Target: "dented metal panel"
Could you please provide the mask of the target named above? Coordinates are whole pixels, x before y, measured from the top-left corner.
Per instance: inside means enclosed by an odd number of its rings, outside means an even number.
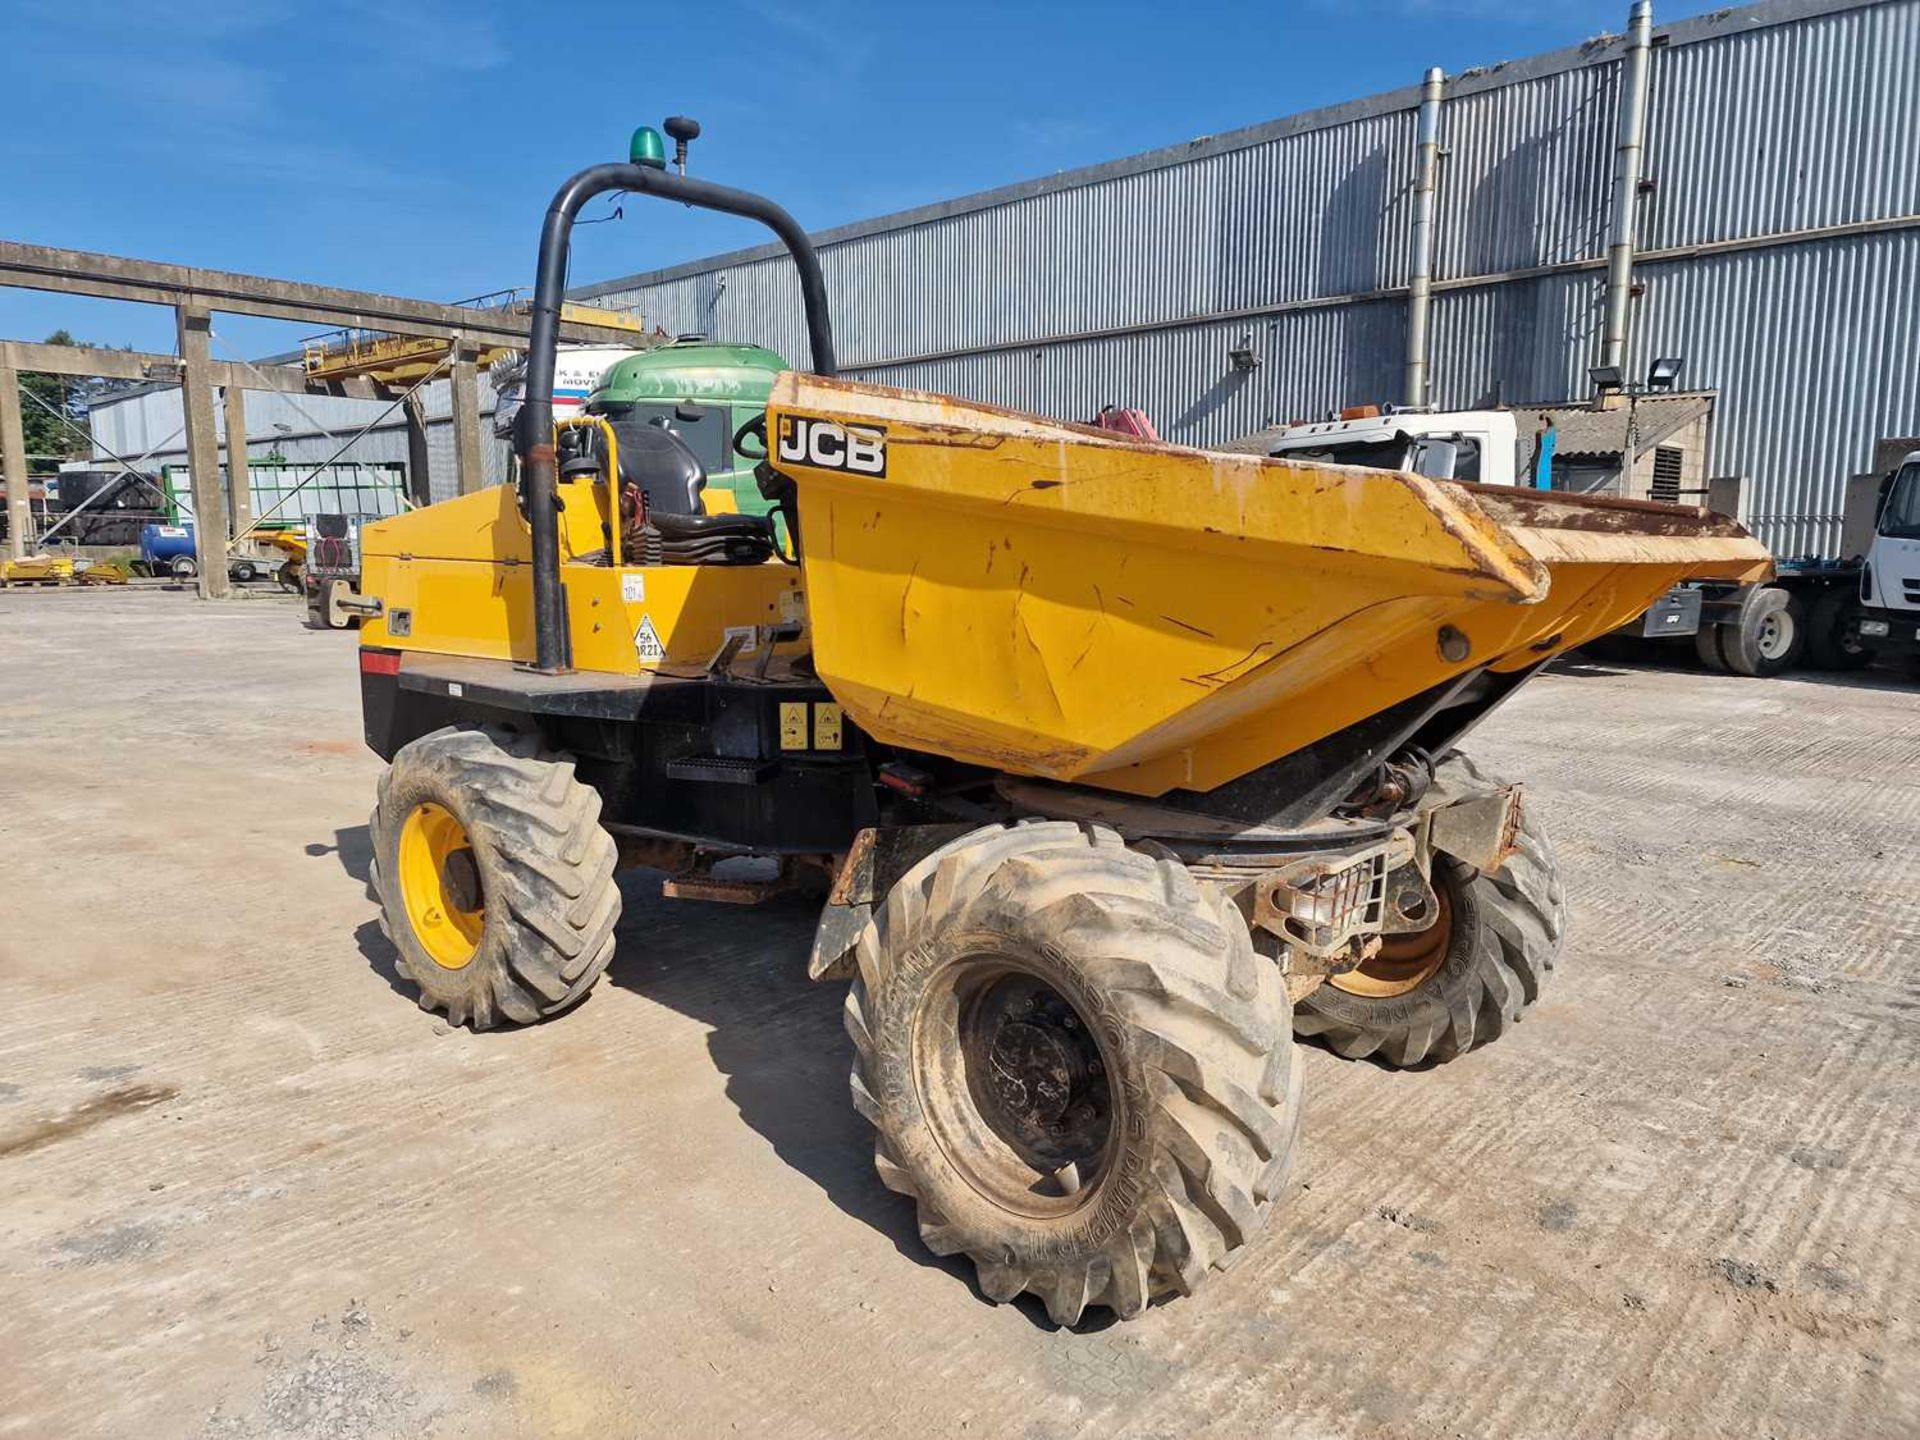
[[[1175,788],[1209,791],[1369,717],[1485,668],[1519,672],[1625,621],[1683,577],[1745,578],[1766,571],[1766,551],[1731,522],[1698,510],[1462,485],[1384,470],[1304,464],[1160,444],[921,392],[789,374],[777,381],[768,411],[776,465],[798,484],[805,586],[816,670],[856,726],[875,739],[1020,774],[1154,797]]]

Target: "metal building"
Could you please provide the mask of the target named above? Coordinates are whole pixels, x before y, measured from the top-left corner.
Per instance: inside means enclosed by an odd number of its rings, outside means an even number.
[[[1143,406],[1170,439],[1202,444],[1347,404],[1406,398],[1415,256],[1430,252],[1427,359],[1431,402],[1444,408],[1584,399],[1590,367],[1607,359],[1609,250],[1633,243],[1632,289],[1620,274],[1625,373],[1640,376],[1655,355],[1683,355],[1685,388],[1720,390],[1712,471],[1749,477],[1746,520],[1783,556],[1833,548],[1846,477],[1869,466],[1876,438],[1920,427],[1920,0],[1777,0],[1583,44],[1446,78],[1438,88],[1429,244],[1419,244],[1421,85],[1150,153],[823,232],[820,241],[843,368],[852,375],[1080,419],[1109,402]],[[587,288],[577,294],[675,329],[757,341],[805,361],[797,288],[781,251],[761,246]]]
[[[1614,36],[1153,152],[823,232],[818,237],[847,373],[1076,419],[1112,402],[1145,407],[1169,439],[1204,444],[1349,404],[1405,399],[1423,368],[1428,400],[1444,409],[1586,398],[1589,367],[1608,359],[1609,258],[1631,241],[1633,270],[1616,274],[1623,370],[1639,376],[1659,354],[1685,357],[1684,388],[1720,391],[1710,471],[1747,476],[1745,520],[1783,556],[1834,549],[1846,477],[1870,466],[1876,438],[1920,429],[1920,0],[1777,0]],[[798,292],[783,252],[768,245],[584,288],[575,297],[644,315],[649,325],[762,343],[805,363]],[[315,462],[381,409],[371,402],[272,396],[250,417],[253,445]],[[97,406],[98,437],[130,459],[160,441],[154,462],[178,459],[179,394],[168,388]],[[434,497],[454,493],[446,385],[427,386]],[[406,458],[398,411],[346,455],[371,462]],[[489,479],[503,470],[504,446],[487,441]]]
[[[248,453],[257,460],[273,452],[297,464],[316,465],[336,457],[365,464],[408,463],[409,456],[404,414],[393,403],[318,395],[292,395],[255,391],[247,400]],[[138,388],[95,403],[89,416],[97,460],[116,454],[132,462],[148,456],[141,469],[154,470],[186,460],[181,392],[176,384]],[[439,501],[458,493],[450,385],[441,380],[422,387],[432,497]],[[484,371],[477,377],[483,432],[481,452],[488,484],[501,483],[507,475],[506,444],[494,439],[487,425],[496,400]],[[216,426],[224,462],[225,415],[216,414]],[[341,446],[370,424],[372,428],[341,453]]]

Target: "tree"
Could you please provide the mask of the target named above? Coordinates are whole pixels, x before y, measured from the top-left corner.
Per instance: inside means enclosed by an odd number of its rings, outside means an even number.
[[[22,372],[19,377],[25,449],[30,456],[85,457],[91,450],[87,419],[90,402],[108,388],[106,383],[94,377],[65,376],[36,372]],[[84,346],[64,327],[47,336],[44,344],[72,347]],[[42,461],[39,469],[53,468]]]

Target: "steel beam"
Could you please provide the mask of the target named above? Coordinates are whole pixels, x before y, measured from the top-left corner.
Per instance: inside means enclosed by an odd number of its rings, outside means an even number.
[[[227,554],[229,537],[226,509],[221,492],[217,438],[214,421],[214,384],[210,357],[211,317],[206,311],[180,306],[175,309],[180,355],[184,369],[182,393],[193,506],[199,595],[204,599],[221,599],[228,593]]]
[[[28,535],[31,525],[30,492],[23,430],[22,407],[17,372],[4,355],[0,355],[0,470],[6,478],[10,558],[21,559],[26,555]]]
[[[529,317],[508,309],[470,308],[326,286],[0,240],[0,285],[292,320],[388,333],[496,341],[524,347],[529,333]],[[604,344],[632,344],[641,337],[636,330],[565,321],[560,326],[561,339]]]

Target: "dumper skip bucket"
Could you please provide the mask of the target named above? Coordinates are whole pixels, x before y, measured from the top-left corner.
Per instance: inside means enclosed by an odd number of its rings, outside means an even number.
[[[1697,509],[1438,481],[1406,473],[1265,459],[1158,444],[926,394],[787,373],[777,381],[768,410],[775,465],[796,482],[815,667],[850,717],[878,740],[1006,771],[1142,794],[1211,789],[1468,671],[1516,672],[1629,621],[1681,579],[1765,577],[1769,553],[1733,521]]]

